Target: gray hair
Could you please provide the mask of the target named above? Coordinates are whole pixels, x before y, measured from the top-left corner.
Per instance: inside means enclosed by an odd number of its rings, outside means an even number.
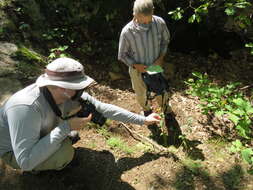
[[[139,14],[148,15],[152,15],[153,13],[154,6],[153,5],[153,1],[151,0],[135,0],[133,8],[133,13],[134,15]]]

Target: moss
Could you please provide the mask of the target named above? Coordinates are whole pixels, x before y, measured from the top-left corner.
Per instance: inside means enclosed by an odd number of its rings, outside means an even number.
[[[16,66],[17,73],[19,73],[21,78],[33,78],[39,75],[46,64],[46,58],[45,58],[41,55],[23,46],[22,46],[13,54],[11,55],[13,59],[14,59],[17,61]]]
[[[16,51],[14,55],[12,56],[15,58],[21,58],[21,60],[26,61],[32,62],[43,66],[47,64],[46,63],[45,58],[39,54],[25,47],[20,47],[17,52]]]

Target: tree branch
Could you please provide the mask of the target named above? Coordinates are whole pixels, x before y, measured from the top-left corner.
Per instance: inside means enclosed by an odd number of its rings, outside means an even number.
[[[127,125],[121,122],[120,124],[127,130],[134,139],[139,141],[145,144],[146,143],[147,143],[153,146],[153,148],[159,151],[160,152],[168,152],[168,149],[160,145],[151,139],[144,136],[140,134],[135,131],[131,130]]]

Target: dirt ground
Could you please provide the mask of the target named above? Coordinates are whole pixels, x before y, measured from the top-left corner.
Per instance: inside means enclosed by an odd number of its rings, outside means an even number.
[[[246,86],[253,82],[253,58],[243,52],[235,52],[230,60],[225,60],[214,55],[207,58],[192,55],[173,54],[167,58],[173,65],[174,74],[171,83],[171,96],[170,101],[177,120],[180,126],[188,148],[182,146],[169,146],[167,152],[160,152],[150,144],[141,142],[133,138],[120,122],[112,121],[104,128],[91,125],[85,127],[80,133],[81,139],[75,145],[76,151],[74,160],[68,167],[61,171],[52,171],[42,172],[38,175],[24,174],[20,171],[11,169],[0,161],[0,190],[30,190],[55,189],[78,190],[171,190],[253,190],[253,177],[247,173],[249,166],[240,159],[239,155],[230,153],[229,148],[234,135],[229,128],[230,124],[215,118],[211,118],[202,114],[198,106],[199,102],[197,98],[186,95],[184,81],[189,77],[192,71],[206,72],[218,83],[222,84],[231,81],[241,82]],[[87,73],[100,83],[89,92],[102,101],[117,105],[138,114],[141,110],[135,99],[127,73],[124,73],[126,79],[112,81],[108,75],[106,68],[100,72],[94,72],[91,66]],[[145,126],[126,124],[129,128],[146,137],[150,137],[150,130]]]

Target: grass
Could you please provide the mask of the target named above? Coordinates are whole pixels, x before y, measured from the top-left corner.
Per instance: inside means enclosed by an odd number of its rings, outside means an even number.
[[[135,152],[135,149],[128,146],[126,144],[120,137],[111,137],[107,140],[107,144],[112,148],[115,148],[119,150],[128,154],[131,154]]]
[[[103,136],[107,139],[111,137],[112,135],[107,129],[106,127],[101,127],[103,128],[98,128],[97,131],[99,134]]]
[[[186,159],[182,160],[182,164],[189,170],[193,173],[196,174],[198,174],[201,169],[203,168],[201,160],[193,160],[189,158],[184,158]]]

